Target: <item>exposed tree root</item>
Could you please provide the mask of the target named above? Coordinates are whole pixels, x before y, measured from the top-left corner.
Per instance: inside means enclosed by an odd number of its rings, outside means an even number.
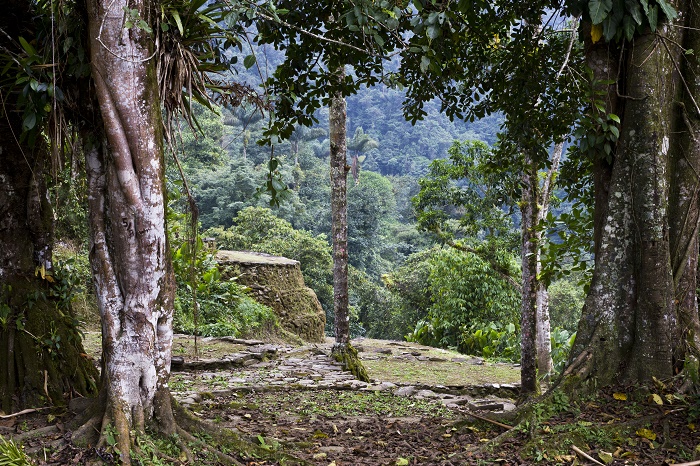
[[[342,363],[345,370],[347,370],[353,374],[357,379],[368,383],[370,379],[359,357],[356,349],[350,343],[344,343],[342,344],[336,344],[333,346],[331,355],[335,361]]]
[[[97,449],[113,449],[118,456],[121,465],[130,465],[134,459],[147,457],[151,454],[175,465],[186,459],[187,464],[195,463],[196,457],[193,449],[216,458],[217,462],[227,466],[242,466],[243,464],[233,456],[222,452],[217,446],[223,446],[244,456],[249,456],[276,461],[285,460],[299,461],[298,459],[288,455],[271,451],[242,438],[233,431],[221,428],[207,421],[199,419],[171,399],[163,404],[170,410],[164,417],[162,408],[157,410],[157,422],[149,425],[149,434],[144,431],[134,432],[129,430],[124,418],[120,423],[117,416],[110,414],[113,410],[106,409],[98,401],[88,410],[89,416],[80,416],[81,423],[71,436],[73,444],[83,447],[93,447]],[[177,446],[185,458],[176,459],[162,451],[147,439],[151,435],[164,437]],[[212,439],[206,442],[197,437],[197,433],[205,434]]]

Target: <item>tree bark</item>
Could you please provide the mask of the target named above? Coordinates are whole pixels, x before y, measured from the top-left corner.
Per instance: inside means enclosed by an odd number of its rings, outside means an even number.
[[[576,375],[580,381],[600,386],[623,382],[645,382],[654,377],[661,379],[672,377],[673,359],[678,331],[678,316],[673,304],[674,288],[670,242],[672,224],[668,217],[669,181],[676,175],[669,172],[674,155],[677,135],[673,117],[680,76],[674,65],[680,62],[680,50],[667,44],[681,42],[682,28],[663,24],[655,33],[645,33],[624,44],[624,50],[612,44],[604,44],[589,48],[588,57],[597,80],[614,79],[614,89],[608,88],[606,113],[615,113],[621,117],[620,134],[608,179],[605,164],[598,161],[593,165],[601,171],[596,176],[596,260],[590,291],[586,300],[567,374]],[[686,18],[688,4],[679,2],[680,18]],[[681,261],[689,260],[683,253]]]
[[[678,114],[679,142],[670,161],[671,189],[669,202],[670,244],[674,290],[673,302],[678,319],[678,344],[675,349],[675,369],[679,370],[684,367],[697,373],[700,356],[700,324],[697,299],[698,237],[700,222],[700,112],[697,99],[700,94],[700,85],[696,79],[687,79],[682,88]],[[688,27],[684,44],[685,48],[700,47],[700,14],[692,8],[688,14]],[[685,61],[684,76],[696,76],[700,71],[700,64],[697,60]]]
[[[350,343],[349,323],[350,319],[349,310],[348,279],[348,231],[347,208],[347,175],[350,168],[347,164],[347,135],[346,122],[347,118],[345,97],[338,91],[332,98],[329,113],[331,200],[333,262],[334,316],[335,344],[332,351],[334,358],[345,365],[346,369],[353,373],[360,380],[369,381],[369,378],[355,350]],[[341,82],[345,76],[344,71],[341,67],[336,73],[337,82]]]
[[[22,126],[21,113],[8,106],[0,109],[0,409],[6,413],[30,406],[34,407],[48,403],[63,406],[66,395],[89,395],[96,390],[97,372],[90,360],[86,358],[69,299],[59,299],[55,296],[60,277],[52,277],[53,211],[47,188],[51,158],[47,146],[38,138],[34,148],[21,141]],[[3,13],[0,17],[0,29],[11,38],[33,36],[31,2],[24,0],[9,0],[3,7]],[[9,85],[3,99],[11,103],[15,97]],[[4,46],[13,47],[7,40]]]
[[[521,229],[522,240],[521,247],[522,281],[521,324],[521,398],[527,398],[539,393],[539,385],[537,379],[537,348],[536,344],[537,300],[540,289],[539,282],[537,278],[539,242],[536,226],[539,215],[538,197],[539,185],[537,167],[536,163],[527,150],[524,155],[524,169],[522,177],[522,198],[520,206],[522,222]]]
[[[538,229],[536,232],[537,238],[536,267],[537,294],[536,307],[537,370],[539,375],[548,381],[553,371],[553,363],[551,353],[551,325],[549,311],[549,299],[547,287],[539,278],[542,269],[541,262],[541,254],[543,243],[543,232]],[[556,143],[552,151],[550,167],[537,196],[539,208],[536,213],[538,223],[547,217],[549,210],[550,202],[564,146],[564,142]]]
[[[91,227],[90,257],[102,321],[103,346],[102,399],[107,400],[101,427],[113,424],[117,431],[121,461],[128,465],[132,432],[142,433],[150,421],[167,434],[175,433],[168,386],[170,371],[174,286],[169,247],[165,232],[164,170],[162,125],[155,63],[152,58],[154,43],[149,33],[139,28],[124,29],[125,8],[137,9],[141,18],[151,25],[155,5],[147,0],[90,0],[88,6],[92,73],[106,136],[105,141],[93,141],[86,150],[89,190],[89,211]]]

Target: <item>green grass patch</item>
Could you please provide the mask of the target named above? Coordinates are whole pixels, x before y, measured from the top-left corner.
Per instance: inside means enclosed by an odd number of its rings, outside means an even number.
[[[426,361],[413,361],[390,358],[385,359],[362,361],[371,379],[400,383],[457,386],[483,385],[487,383],[520,383],[520,369],[509,364],[491,364],[477,365],[447,361],[440,362]]]

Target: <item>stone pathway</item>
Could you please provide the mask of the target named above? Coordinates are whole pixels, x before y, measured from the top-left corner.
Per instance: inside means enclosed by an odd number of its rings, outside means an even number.
[[[458,409],[502,411],[514,409],[513,398],[517,393],[519,387],[511,384],[488,384],[480,386],[456,387],[417,385],[407,385],[378,381],[369,383],[358,380],[330,357],[330,348],[327,344],[298,347],[276,346],[257,341],[228,339],[233,343],[246,346],[245,350],[217,359],[204,359],[189,361],[177,357],[173,358],[173,375],[171,379],[171,390],[180,403],[188,407],[200,402],[203,398],[229,395],[236,392],[263,391],[287,388],[353,390],[373,392],[390,392],[397,396],[439,400],[448,408]],[[373,354],[365,354],[367,359],[374,358]]]

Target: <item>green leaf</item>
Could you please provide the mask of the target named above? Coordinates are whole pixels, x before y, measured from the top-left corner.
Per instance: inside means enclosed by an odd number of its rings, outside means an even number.
[[[424,55],[421,58],[420,68],[422,72],[427,72],[428,68],[430,64],[430,58]]]
[[[438,26],[430,25],[432,26],[428,26],[427,30],[427,34],[430,39],[435,39],[440,36],[441,30]]]
[[[35,50],[24,38],[20,36],[18,39],[22,47],[27,53],[28,55],[32,56],[36,56],[37,54]]]
[[[29,113],[24,119],[23,123],[23,127],[25,131],[28,131],[32,129],[36,126],[37,117],[35,113]]]
[[[179,12],[174,9],[170,11],[175,21],[181,36],[184,36],[184,30]]]
[[[619,124],[621,122],[620,117],[614,114],[608,114],[608,119],[609,119]]]
[[[629,41],[631,41],[634,35],[636,28],[635,20],[631,16],[627,15],[623,19],[623,31],[625,38]]]
[[[602,23],[604,19],[608,16],[612,8],[612,0],[590,0],[588,5],[589,7],[589,12],[593,25]]]
[[[641,10],[639,2],[636,0],[625,0],[625,9],[631,16],[637,24],[637,25],[641,25],[643,20],[642,10]]]
[[[245,57],[243,63],[246,69],[249,69],[256,64],[256,56],[252,54]]]
[[[656,6],[649,7],[647,14],[648,22],[649,20],[649,25],[651,30],[654,31],[657,29],[658,21],[658,6],[654,5]]]
[[[672,20],[678,17],[678,13],[677,12],[666,0],[657,0],[657,2],[668,19],[668,20]]]

